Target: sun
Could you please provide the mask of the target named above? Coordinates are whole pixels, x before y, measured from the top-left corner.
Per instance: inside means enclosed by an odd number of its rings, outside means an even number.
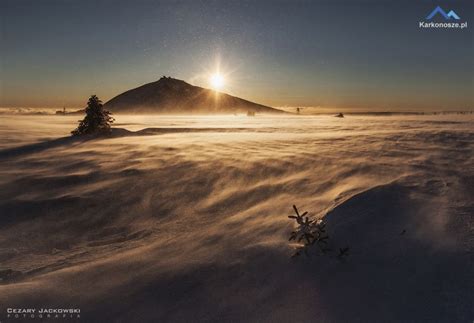
[[[217,73],[213,74],[212,74],[210,78],[210,83],[211,87],[215,90],[219,90],[223,88],[225,82],[224,78],[221,74]]]

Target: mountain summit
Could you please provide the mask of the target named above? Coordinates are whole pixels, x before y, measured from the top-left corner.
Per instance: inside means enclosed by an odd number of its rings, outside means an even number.
[[[181,114],[194,113],[198,114],[211,113],[245,113],[249,112],[262,113],[283,113],[283,111],[249,101],[220,92],[191,85],[182,80],[175,79],[170,77],[162,77],[158,81],[146,84],[118,95],[105,103],[105,108],[114,113],[176,113]]]

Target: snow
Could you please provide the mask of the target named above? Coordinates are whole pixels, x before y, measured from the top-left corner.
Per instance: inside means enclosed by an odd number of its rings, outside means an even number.
[[[65,138],[77,123],[78,116],[2,116],[0,121],[0,303],[3,307],[64,307],[81,308],[81,319],[88,322],[132,321],[413,322],[470,322],[474,317],[473,291],[474,137],[474,117],[469,115],[401,116],[347,116],[342,119],[329,116],[116,116],[115,131],[113,137],[84,140]],[[313,218],[326,221],[330,246],[336,251],[322,256],[316,249],[310,255],[291,258],[294,250],[288,239],[295,226],[288,216],[293,214],[292,204]],[[349,255],[343,259],[337,258],[337,249],[349,246]]]

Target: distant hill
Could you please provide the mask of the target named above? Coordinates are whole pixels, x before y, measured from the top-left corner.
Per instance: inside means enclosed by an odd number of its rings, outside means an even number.
[[[209,113],[245,113],[249,112],[262,113],[285,113],[283,111],[249,101],[220,92],[191,85],[182,80],[175,79],[170,77],[163,77],[157,81],[146,84],[118,95],[105,103],[104,107],[114,113],[176,113],[181,114],[194,113],[198,114]]]

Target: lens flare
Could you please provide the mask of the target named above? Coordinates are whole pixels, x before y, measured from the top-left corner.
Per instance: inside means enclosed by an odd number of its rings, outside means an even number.
[[[223,76],[217,73],[210,76],[210,83],[211,87],[215,90],[219,90],[223,88],[225,82]]]

